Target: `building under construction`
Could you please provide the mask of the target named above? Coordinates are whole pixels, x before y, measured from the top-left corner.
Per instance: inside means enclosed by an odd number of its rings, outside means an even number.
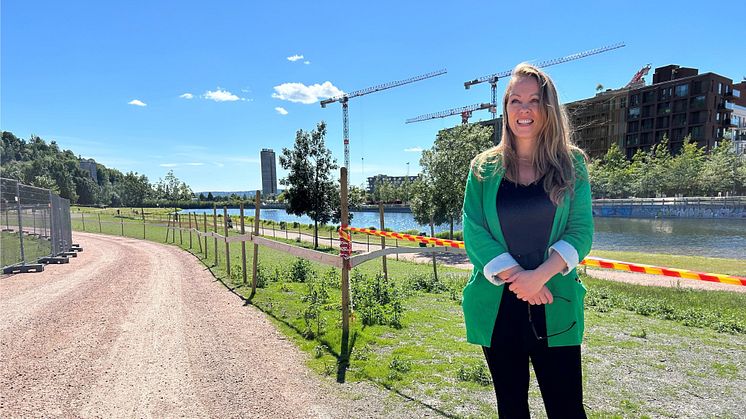
[[[576,143],[592,157],[602,157],[612,144],[617,144],[629,159],[640,149],[647,150],[667,137],[671,151],[674,155],[681,149],[685,137],[690,136],[702,147],[709,151],[720,139],[733,137],[732,131],[737,128],[732,118],[733,110],[746,105],[746,82],[734,83],[732,79],[711,72],[699,74],[697,69],[681,67],[676,64],[655,68],[652,85],[642,86],[642,77],[621,89],[603,91],[594,97],[566,104],[574,127]]]

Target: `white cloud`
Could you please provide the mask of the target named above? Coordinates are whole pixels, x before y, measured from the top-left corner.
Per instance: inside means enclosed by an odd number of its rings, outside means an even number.
[[[283,115],[287,115],[288,113],[289,112],[282,107],[276,107],[274,108],[279,114]]]
[[[187,166],[203,166],[204,164],[205,163],[197,162],[192,162],[190,163],[186,163]]]
[[[298,54],[291,56],[287,57],[287,61],[288,60],[292,62],[294,62],[302,59],[305,57],[302,55],[296,55]]]
[[[185,93],[181,95],[178,97],[185,99],[193,99],[193,94],[189,93]]]
[[[327,81],[323,83],[307,86],[301,83],[284,83],[274,87],[275,93],[271,94],[273,98],[284,100],[297,103],[312,104],[316,102],[320,99],[328,98],[344,94],[344,92],[337,88],[331,82]]]
[[[218,102],[235,101],[241,100],[241,98],[226,90],[224,90],[219,87],[214,91],[209,91],[209,90],[202,95],[203,98],[211,100]]]
[[[163,163],[158,166],[163,167],[176,167],[179,165],[175,163]]]
[[[128,102],[128,104],[142,107],[148,106],[145,103],[137,99],[131,100],[133,101]]]
[[[307,65],[311,64],[311,62],[307,60],[303,62],[305,63],[303,64]]]
[[[407,148],[403,150],[406,152],[421,152],[424,150],[420,147],[410,147],[412,148]]]

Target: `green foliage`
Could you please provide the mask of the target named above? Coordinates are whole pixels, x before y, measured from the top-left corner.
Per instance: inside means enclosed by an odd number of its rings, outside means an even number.
[[[352,299],[355,311],[365,326],[380,325],[389,325],[395,328],[402,328],[403,301],[402,294],[391,279],[387,279],[379,272],[373,279],[364,275],[356,269],[350,279]]]
[[[489,386],[492,381],[489,373],[483,362],[475,362],[464,365],[461,365],[457,373],[457,380],[465,382],[473,382],[485,386]]]
[[[312,339],[322,335],[325,322],[321,314],[324,305],[328,304],[329,298],[326,281],[314,278],[306,283],[307,287],[306,294],[302,297],[302,301],[309,304],[303,311],[303,319],[305,324],[305,328],[303,334],[306,339]]]
[[[463,241],[463,231],[454,231],[451,239],[451,233],[447,231],[443,231],[445,232],[436,233],[436,238],[446,239],[450,239],[459,241]]]
[[[315,278],[316,273],[312,266],[310,261],[300,258],[296,258],[293,262],[290,268],[290,273],[289,278],[291,282],[298,282],[305,283],[310,281],[314,276]]]
[[[446,285],[439,277],[435,277],[432,271],[415,271],[408,275],[406,279],[406,282],[408,289],[430,293],[440,293],[445,291],[448,289]]]

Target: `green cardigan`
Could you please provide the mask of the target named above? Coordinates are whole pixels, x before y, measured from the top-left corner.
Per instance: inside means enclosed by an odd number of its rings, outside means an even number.
[[[463,226],[466,251],[474,267],[469,281],[463,291],[463,309],[468,342],[488,347],[491,345],[491,338],[503,291],[501,286],[495,286],[483,276],[483,267],[497,256],[507,252],[507,245],[504,239],[497,214],[496,197],[504,172],[501,162],[488,166],[481,181],[470,171],[466,186],[463,210]],[[574,161],[576,172],[576,181],[572,198],[568,195],[556,209],[548,246],[560,240],[567,241],[577,252],[581,262],[590,251],[593,235],[593,225],[590,184],[583,156],[576,152]],[[586,292],[584,285],[578,279],[577,273],[574,269],[566,275],[560,273],[553,276],[546,285],[552,294],[569,299],[569,303],[557,298],[545,308],[548,340],[549,347],[580,345],[584,330],[583,300]]]

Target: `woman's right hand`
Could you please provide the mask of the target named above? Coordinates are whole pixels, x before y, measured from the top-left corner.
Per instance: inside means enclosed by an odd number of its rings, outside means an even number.
[[[550,304],[553,302],[553,297],[551,293],[547,287],[543,286],[535,295],[527,299],[527,300],[531,305]]]

